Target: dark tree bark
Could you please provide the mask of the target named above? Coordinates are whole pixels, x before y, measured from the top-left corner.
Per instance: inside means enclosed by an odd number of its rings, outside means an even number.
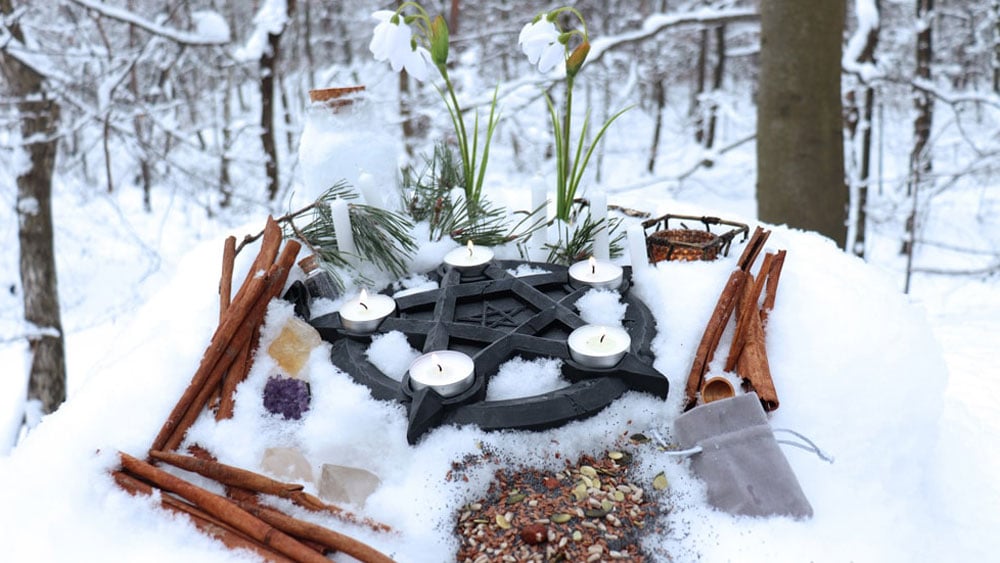
[[[657,78],[653,84],[653,94],[656,105],[656,114],[654,120],[653,134],[647,164],[647,171],[651,174],[654,172],[657,154],[659,149],[663,118],[663,114],[666,103],[666,95],[665,91],[664,78]]]
[[[928,144],[930,137],[933,119],[933,95],[925,89],[915,89],[914,98],[916,113],[914,124],[914,144],[911,155],[911,168],[914,175],[924,175],[932,170],[932,160],[930,156]],[[917,35],[916,54],[916,78],[926,83],[931,81],[931,65],[933,54],[931,14],[934,9],[934,0],[917,0],[917,9],[916,14],[918,21],[922,22],[922,27]]]
[[[726,29],[725,25],[720,25],[715,28],[716,46],[716,57],[715,64],[713,68],[712,87],[713,97],[709,104],[708,111],[709,113],[708,122],[705,134],[705,148],[713,148],[716,135],[716,131],[718,108],[718,95],[721,90],[725,71],[726,53],[725,33]]]
[[[66,398],[66,375],[64,343],[58,294],[51,207],[52,176],[57,152],[57,130],[59,119],[59,104],[47,97],[43,83],[43,76],[0,48],[0,69],[10,94],[20,100],[18,104],[24,148],[31,161],[31,166],[17,177],[17,208],[19,221],[20,269],[25,321],[30,324],[29,337],[31,360],[27,399],[40,401],[43,413],[54,412]],[[14,19],[7,29],[13,39],[20,42],[25,38]],[[0,0],[0,14],[9,15],[14,11],[11,0]]]
[[[853,241],[848,241],[851,245],[850,252],[864,259],[866,246],[867,204],[871,179],[872,127],[875,102],[875,88],[862,80],[858,89],[862,94],[861,106],[858,110],[859,116],[858,127],[851,129],[852,145],[860,142],[860,160],[858,164],[857,185],[857,200],[852,204],[856,207]],[[858,57],[857,62],[863,64],[874,64],[880,29],[880,25],[868,30],[864,47]],[[874,0],[875,8],[881,17],[881,0]],[[860,140],[856,137],[860,133]]]
[[[261,141],[265,156],[265,167],[268,197],[272,201],[276,199],[280,188],[280,172],[278,158],[277,144],[275,140],[274,115],[275,97],[275,79],[279,71],[280,49],[281,38],[285,28],[281,29],[280,33],[268,33],[268,47],[264,49],[260,61],[261,125]],[[287,13],[290,19],[295,7],[295,0],[289,0],[287,4]]]
[[[757,130],[757,193],[759,218],[763,221],[819,232],[843,247],[846,240],[846,216],[849,195],[844,176],[842,103],[840,87],[842,44],[845,14],[845,0],[815,3],[796,0],[770,0],[761,4],[761,40]]]

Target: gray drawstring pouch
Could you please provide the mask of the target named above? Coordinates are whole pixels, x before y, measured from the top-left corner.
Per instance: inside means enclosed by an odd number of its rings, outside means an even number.
[[[716,508],[732,514],[754,516],[787,515],[797,518],[807,518],[813,516],[813,510],[801,489],[797,479],[775,438],[756,393],[748,393],[698,406],[676,418],[674,424],[674,436],[682,449],[700,447],[701,451],[692,455],[690,459],[692,472],[707,484],[708,502]]]

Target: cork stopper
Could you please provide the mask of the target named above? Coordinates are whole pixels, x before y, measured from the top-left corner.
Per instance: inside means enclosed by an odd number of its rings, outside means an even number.
[[[307,256],[299,261],[298,264],[303,271],[307,274],[312,272],[318,269],[319,265],[315,254],[310,254],[312,255]]]
[[[362,94],[365,90],[365,86],[360,85],[356,86],[327,88],[319,89],[314,89],[309,91],[310,101],[314,103],[321,103],[328,107],[335,112],[344,107],[350,106],[358,96]]]

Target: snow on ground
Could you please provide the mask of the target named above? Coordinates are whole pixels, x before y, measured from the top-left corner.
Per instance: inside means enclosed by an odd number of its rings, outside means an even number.
[[[975,333],[996,323],[977,306],[996,291],[957,293],[938,315],[961,315],[934,333],[922,310],[898,292],[899,283],[815,235],[775,227],[767,247],[789,251],[776,304],[768,326],[768,351],[782,406],[771,418],[771,426],[804,432],[836,460],[830,465],[803,451],[785,447],[785,453],[816,513],[810,520],[736,518],[707,508],[702,486],[681,463],[650,448],[636,447],[640,480],[665,470],[672,487],[660,501],[669,507],[663,533],[647,541],[678,560],[881,561],[983,560],[995,552],[988,525],[995,525],[996,487],[988,477],[999,462],[980,425],[997,419],[989,391],[997,382],[971,373],[989,359],[976,357]],[[634,392],[591,419],[541,433],[483,433],[474,428],[441,428],[430,433],[416,446],[406,445],[404,409],[371,399],[367,391],[330,363],[322,346],[310,358],[313,406],[302,422],[288,422],[265,413],[259,395],[274,362],[262,355],[238,395],[236,417],[220,424],[204,417],[192,430],[191,437],[216,452],[222,461],[256,469],[265,446],[296,444],[313,464],[335,463],[362,467],[379,475],[383,484],[366,503],[363,513],[391,525],[399,532],[387,535],[325,523],[349,532],[401,561],[447,561],[457,546],[449,531],[455,508],[483,494],[495,467],[485,466],[471,472],[470,483],[445,481],[450,464],[485,445],[510,462],[557,467],[556,451],[565,459],[615,446],[623,433],[658,429],[669,437],[671,421],[678,414],[684,379],[703,327],[741,247],[727,258],[713,263],[666,263],[635,273],[635,290],[651,308],[660,329],[653,343],[657,369],[671,377],[672,392],[666,402]],[[216,286],[222,237],[211,237],[181,258],[156,291],[108,337],[88,354],[102,359],[64,407],[46,419],[9,457],[0,459],[0,535],[13,560],[127,560],[200,561],[239,560],[183,523],[117,490],[107,475],[117,449],[141,456],[193,373],[216,322]],[[267,320],[273,326],[292,313],[287,305],[274,304]],[[253,224],[234,232],[253,232]]]

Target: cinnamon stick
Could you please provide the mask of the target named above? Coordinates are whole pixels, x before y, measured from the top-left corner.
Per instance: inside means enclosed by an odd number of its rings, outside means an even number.
[[[779,407],[779,402],[770,370],[768,358],[766,352],[765,336],[760,316],[752,313],[748,318],[746,343],[739,355],[736,366],[736,372],[749,383],[749,385],[757,394],[765,411],[773,411]]]
[[[702,385],[702,381],[726,326],[747,281],[747,273],[740,269],[732,272],[721,294],[697,349],[694,361],[688,377],[685,389],[686,409],[692,408],[697,400],[697,394]]]
[[[153,450],[148,453],[152,459],[158,460],[188,471],[194,472],[224,484],[263,493],[270,494],[287,498],[291,492],[303,490],[303,486],[299,484],[281,482],[257,473],[211,460],[170,452]]]
[[[722,292],[700,342],[685,387],[685,411],[695,407],[698,393],[703,383],[704,376],[713,357],[725,328],[748,281],[749,273],[759,253],[771,233],[758,225],[738,261],[738,268],[732,272]]]
[[[220,281],[220,323],[223,319],[223,316],[231,303],[232,297],[232,281],[235,258],[235,248],[236,240],[234,236],[230,236],[225,240],[222,264],[222,271]]]
[[[185,481],[150,464],[119,451],[122,467],[128,471],[150,482],[161,489],[174,493],[194,504],[209,514],[289,558],[308,563],[329,563],[329,560],[298,541],[235,505],[232,501]]]
[[[263,238],[259,252],[251,266],[244,281],[244,285],[263,271],[265,271],[274,263],[279,251],[282,240],[282,235],[281,228],[270,214],[267,219],[263,233]]]
[[[238,385],[245,380],[252,366],[252,358],[255,347],[255,343],[259,341],[259,326],[253,332],[249,341],[243,348],[224,378],[221,385],[219,406],[215,416],[216,420],[225,420],[233,417],[235,405],[235,392]]]
[[[393,560],[370,546],[355,539],[315,524],[296,519],[281,512],[268,507],[239,501],[236,503],[243,509],[271,525],[295,537],[315,542],[332,550],[344,553],[364,563],[392,563]]]
[[[770,265],[768,272],[766,291],[764,300],[760,315],[761,315],[762,321],[766,321],[768,313],[773,309],[776,297],[777,288],[786,255],[786,250],[780,250]]]
[[[227,371],[233,363],[244,346],[248,345],[254,332],[262,323],[270,301],[281,292],[301,245],[296,241],[289,240],[277,263],[273,264],[263,278],[254,278],[251,283],[264,278],[264,288],[256,301],[251,304],[242,324],[238,326],[226,346],[222,348],[215,364],[206,377],[202,378],[200,386],[193,393],[194,397],[188,403],[185,412],[172,424],[166,437],[160,443],[159,436],[151,449],[174,450],[179,446],[187,430],[195,421]],[[237,299],[231,308],[235,309],[243,302]]]
[[[234,300],[224,315],[224,319],[217,328],[203,357],[194,377],[169,415],[153,443],[152,449],[162,449],[177,425],[190,408],[193,402],[206,383],[214,368],[229,346],[233,336],[246,320],[256,302],[266,290],[267,276],[253,278],[241,291],[246,290],[241,298]]]
[[[194,525],[207,534],[219,540],[230,549],[246,549],[254,552],[265,560],[277,563],[288,563],[293,561],[261,544],[245,536],[236,530],[193,505],[189,504],[161,491],[160,504],[164,508],[178,514],[183,514],[189,517]],[[151,496],[156,489],[124,471],[119,470],[111,472],[113,477],[121,488],[133,495],[142,494]]]

